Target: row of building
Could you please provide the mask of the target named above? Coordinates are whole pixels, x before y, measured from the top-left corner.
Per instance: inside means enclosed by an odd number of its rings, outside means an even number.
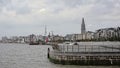
[[[70,41],[120,41],[120,27],[116,27],[118,28],[107,28],[99,29],[94,32],[88,31],[83,34],[68,34],[65,36],[65,40]]]
[[[32,34],[31,35],[25,36],[16,36],[8,37],[6,36],[2,37],[2,38],[0,42],[5,43],[31,43],[31,42],[35,43],[39,42],[40,43],[53,42],[54,42],[58,41],[63,42],[64,38],[65,37],[57,35],[53,35],[49,36],[51,35],[45,36]]]
[[[120,41],[120,27],[114,28],[105,28],[99,29],[94,32],[90,31],[86,31],[85,22],[83,17],[81,27],[81,34],[68,34],[65,36],[65,40],[72,41]]]
[[[6,37],[8,36],[2,37],[2,38],[1,42],[4,43],[30,43],[32,39],[32,41],[34,41],[43,40],[43,36],[42,35],[38,35],[30,34],[32,35],[24,36],[18,36]]]
[[[38,42],[57,42],[72,41],[120,41],[120,27],[112,28],[105,28],[99,29],[94,32],[90,31],[86,31],[85,23],[84,18],[82,18],[81,31],[81,33],[77,34],[67,34],[66,36],[54,35],[49,33],[48,37],[47,35],[45,36],[40,35],[36,35],[32,34],[27,36],[18,36],[20,37],[14,36],[9,38],[7,37],[2,37],[2,38],[1,42],[8,43],[14,43],[12,42],[17,43],[23,43]]]
[[[50,35],[52,36],[48,35],[48,36],[36,35],[32,34],[27,36],[18,36],[20,37],[14,36],[9,38],[7,37],[2,37],[2,38],[1,42],[6,43],[30,43],[31,41],[34,42],[57,42],[72,41],[120,41],[120,27],[116,27],[118,28],[109,28],[99,29],[94,32],[88,31],[87,31],[83,34],[67,34],[66,36],[54,35]]]

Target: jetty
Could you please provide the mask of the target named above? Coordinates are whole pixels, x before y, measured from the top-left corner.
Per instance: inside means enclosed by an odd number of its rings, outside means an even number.
[[[74,45],[60,44],[62,45],[58,45],[56,49],[50,50],[48,47],[48,59],[52,62],[56,64],[71,65],[120,65],[120,45]]]

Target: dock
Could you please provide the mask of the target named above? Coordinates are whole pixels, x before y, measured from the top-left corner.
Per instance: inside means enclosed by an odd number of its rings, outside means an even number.
[[[71,65],[120,65],[120,45],[58,45],[58,49],[50,50],[48,52],[49,57],[48,57],[50,61],[56,64]]]

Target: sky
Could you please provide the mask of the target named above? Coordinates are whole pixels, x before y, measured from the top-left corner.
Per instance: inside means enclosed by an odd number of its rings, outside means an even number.
[[[25,36],[31,34],[35,34],[40,35],[38,34],[44,35],[45,31],[45,24],[47,27],[47,32],[52,32],[53,30],[54,34],[56,34],[63,35],[75,33],[81,33],[81,27],[82,19],[84,16],[87,31],[94,31],[101,28],[117,27],[120,26],[120,0],[0,0],[0,37],[3,36]]]

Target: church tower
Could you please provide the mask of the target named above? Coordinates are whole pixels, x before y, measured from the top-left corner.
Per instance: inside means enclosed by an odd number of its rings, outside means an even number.
[[[81,34],[85,34],[86,31],[84,18],[82,18],[81,30]]]

